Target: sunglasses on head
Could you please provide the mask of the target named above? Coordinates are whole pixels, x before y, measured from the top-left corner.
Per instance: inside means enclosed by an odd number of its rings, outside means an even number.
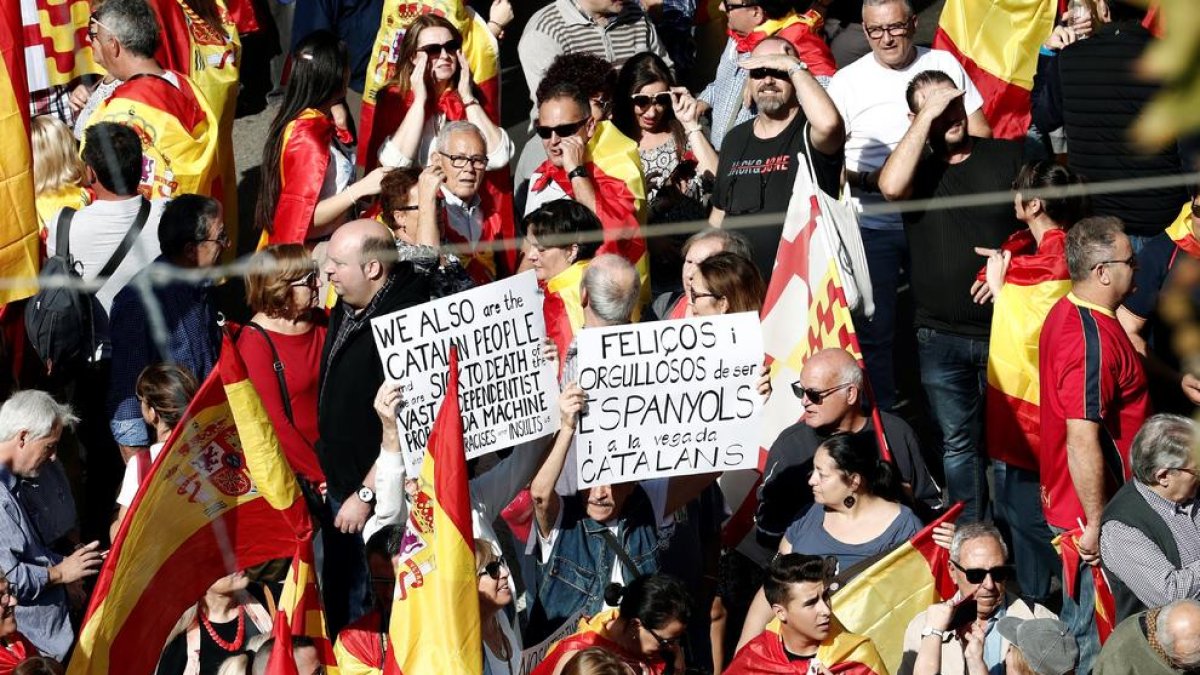
[[[952,564],[963,573],[969,583],[974,584],[981,584],[990,575],[994,583],[1004,583],[1014,577],[1014,568],[1009,565],[1003,565],[991,568],[966,568],[955,561],[951,560]]]
[[[761,80],[770,77],[779,80],[786,80],[790,79],[787,73],[781,70],[770,68],[754,68],[749,71],[749,77],[754,80]]]
[[[442,44],[431,44],[419,47],[417,50],[424,53],[431,58],[436,58],[440,56],[444,53],[452,55],[458,52],[462,46],[459,40],[454,39]]]
[[[549,139],[555,134],[561,138],[575,135],[579,130],[590,118],[585,118],[576,122],[552,126],[535,125],[535,131],[540,138],[545,139]]]
[[[499,558],[488,563],[478,574],[479,577],[486,575],[490,577],[494,580],[499,580],[501,577],[501,571],[509,569],[508,568],[507,564],[503,558]]]
[[[668,92],[661,92],[653,95],[639,94],[630,96],[634,106],[641,108],[645,108],[653,104],[663,107],[670,107],[672,104],[672,95]]]

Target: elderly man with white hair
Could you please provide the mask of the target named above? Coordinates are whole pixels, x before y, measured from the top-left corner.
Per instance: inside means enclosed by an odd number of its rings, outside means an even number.
[[[1106,642],[1096,661],[1093,675],[1175,675],[1179,673],[1194,673],[1200,665],[1200,602],[1195,599],[1184,599],[1131,616],[1120,623]]]
[[[97,573],[104,556],[97,541],[81,547],[65,558],[51,551],[42,539],[17,495],[19,479],[35,479],[46,462],[55,461],[58,443],[64,429],[79,421],[68,406],[57,402],[47,393],[35,390],[17,392],[0,407],[0,574],[7,578],[9,590],[18,600],[15,617],[26,637],[42,652],[61,660],[66,656],[74,638],[68,615],[68,586]]]
[[[1176,600],[1200,597],[1200,500],[1197,495],[1198,482],[1194,421],[1178,415],[1159,414],[1146,421],[1133,440],[1130,461],[1134,478],[1122,487],[1104,509],[1101,528],[1101,559],[1114,594],[1118,621],[1147,608],[1161,606]]]

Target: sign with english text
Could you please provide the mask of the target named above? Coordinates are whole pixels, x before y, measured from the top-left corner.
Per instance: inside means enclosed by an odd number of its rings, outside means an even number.
[[[763,359],[762,337],[757,313],[746,313],[590,329],[578,333],[578,383],[589,396],[585,414],[581,417],[576,439],[578,484],[579,488],[655,478],[755,468],[757,464],[757,420],[763,404],[756,387]]]

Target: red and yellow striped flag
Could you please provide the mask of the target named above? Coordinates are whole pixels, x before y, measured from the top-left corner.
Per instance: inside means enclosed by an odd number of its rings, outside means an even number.
[[[38,250],[38,224],[34,195],[30,138],[29,102],[22,37],[21,6],[14,2],[5,2],[0,10],[0,138],[4,139],[0,160],[0,275],[15,284],[0,285],[0,305],[32,296],[37,291],[36,278],[39,269]]]
[[[847,631],[869,637],[874,643],[889,672],[898,672],[903,652],[903,640],[906,628],[913,618],[933,604],[952,596],[957,588],[949,575],[949,551],[937,545],[933,538],[933,531],[938,524],[954,522],[962,512],[963,506],[961,502],[952,507],[940,518],[923,529],[912,538],[861,573],[836,592],[832,598],[834,614],[839,624]]]
[[[19,5],[24,19],[24,44],[29,91],[38,91],[69,84],[81,76],[101,73],[102,69],[95,63],[90,43],[86,38],[89,21],[94,3],[90,0],[10,0],[7,5]]]
[[[1116,602],[1101,565],[1087,566],[1093,578],[1094,590],[1093,594],[1095,623],[1099,643],[1103,645],[1116,627]],[[1053,543],[1058,550],[1063,565],[1062,582],[1069,596],[1074,599],[1078,599],[1078,572],[1080,568],[1081,558],[1078,548],[1078,538],[1082,536],[1082,527],[1078,527],[1056,537]]]
[[[178,617],[220,577],[278,558],[304,558],[311,545],[311,526],[305,502],[260,401],[230,340],[226,335],[218,365],[204,382],[140,487],[99,576],[70,666],[70,675],[107,674],[148,675],[154,672],[161,647]],[[280,607],[295,608],[299,603],[285,598]]]
[[[1039,247],[1028,229],[1013,234],[1001,247],[1013,254],[1003,287],[995,300],[988,359],[986,411],[987,446],[991,457],[1030,471],[1037,471],[1040,443],[1040,386],[1038,348],[1043,323],[1052,306],[1070,290],[1071,284],[1065,256],[1065,230],[1053,230],[1046,232]]]
[[[1056,4],[1055,0],[946,0],[932,46],[952,52],[965,69],[984,100],[984,112],[996,138],[1015,139],[1023,137],[1029,128],[1031,95],[1040,46],[1051,33],[1055,16]]]
[[[361,143],[357,161],[360,167],[367,168],[377,164],[376,153],[385,135],[392,133],[395,129],[375,129],[376,106],[381,92],[396,75],[401,41],[408,26],[422,14],[431,13],[442,16],[455,26],[463,38],[462,51],[468,62],[473,80],[482,92],[481,104],[492,120],[498,122],[500,113],[500,87],[499,44],[488,28],[485,20],[461,0],[385,0],[380,24],[367,73],[360,118],[360,137],[366,141]]]
[[[482,670],[482,644],[471,510],[459,400],[457,349],[451,348],[447,393],[433,426],[421,470],[420,489],[411,510],[403,552],[397,561],[397,581],[389,627],[390,652],[383,671],[389,675],[422,675],[429,673],[481,674]]]

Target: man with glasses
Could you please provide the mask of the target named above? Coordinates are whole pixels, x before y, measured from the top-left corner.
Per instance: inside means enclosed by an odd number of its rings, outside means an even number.
[[[28,658],[39,655],[37,648],[24,637],[18,630],[16,618],[16,607],[18,603],[16,592],[2,573],[0,573],[0,672],[7,672]]]
[[[215,267],[230,243],[223,219],[220,203],[208,196],[182,195],[167,204],[163,211],[158,230],[160,256],[150,265],[138,272],[116,296],[112,305],[110,332],[112,336],[112,374],[108,390],[108,402],[111,415],[110,429],[126,461],[134,453],[149,449],[150,439],[135,390],[137,377],[147,365],[162,362],[172,362],[186,368],[201,382],[206,378],[219,356],[221,340],[216,308],[211,295],[214,280],[207,278],[188,278],[188,272]]]
[[[1185,598],[1200,598],[1200,502],[1197,498],[1198,479],[1197,458],[1193,449],[1196,439],[1195,422],[1179,415],[1161,414],[1149,419],[1134,438],[1130,459],[1134,479],[1123,485],[1104,509],[1100,543],[1102,560],[1116,603],[1116,618],[1118,622],[1135,613]]]
[[[917,20],[909,0],[862,0],[862,25],[871,53],[842,68],[832,79],[828,91],[844,121],[846,131],[845,160],[851,196],[865,210],[886,203],[878,188],[878,172],[908,129],[905,90],[915,74],[932,69],[948,73],[957,88],[965,92],[963,100],[970,135],[990,136],[990,129],[982,112],[982,98],[959,63],[950,52],[917,47],[914,42]],[[876,304],[874,318],[856,325],[876,400],[882,409],[891,409],[896,403],[893,347],[898,289],[903,285],[902,272],[911,269],[908,260],[909,248],[899,211],[863,214],[859,218]]]
[[[764,224],[745,230],[755,255],[754,261],[765,279],[769,281],[783,229],[783,220],[792,196],[801,154],[807,155],[814,166],[821,189],[830,194],[838,194],[844,137],[842,121],[831,99],[796,53],[791,43],[779,36],[761,40],[741,65],[748,72],[750,94],[758,111],[756,118],[733,128],[728,135],[719,161],[710,224],[720,227],[726,216],[778,213],[776,224]]]
[[[814,29],[811,17],[799,15],[788,0],[730,0],[720,3],[728,24],[729,40],[720,58],[714,80],[699,94],[700,112],[711,111],[711,144],[719,151],[726,135],[732,128],[753,118],[758,109],[746,103],[743,93],[747,82],[747,68],[743,63],[758,44],[767,37],[776,36],[791,44],[795,54],[808,66],[810,72],[823,86],[827,86],[836,69],[832,53]]]
[[[1132,288],[1137,261],[1119,218],[1093,217],[1080,220],[1067,234],[1066,253],[1073,290],[1055,304],[1043,324],[1039,345],[1041,434],[1042,444],[1038,458],[1045,519],[1056,535],[1082,526],[1082,535],[1076,540],[1081,559],[1077,589],[1064,588],[1062,620],[1072,627],[1080,648],[1079,672],[1088,672],[1099,649],[1093,610],[1094,590],[1089,565],[1099,564],[1102,513],[1106,503],[1129,476],[1129,453],[1135,434],[1149,415],[1150,406],[1142,360],[1116,318],[1116,311]]]
[[[804,508],[812,504],[812,490],[799,490],[795,487],[806,482],[813,469],[813,458],[819,445],[835,433],[876,434],[873,418],[863,409],[864,385],[863,373],[856,360],[842,348],[831,348],[818,351],[805,362],[798,381],[792,384],[791,392],[778,392],[774,395],[793,395],[802,409],[800,421],[783,431],[770,448],[759,490],[755,521],[760,552],[738,549],[763,566],[778,547],[780,539]],[[927,470],[915,433],[903,419],[881,411],[884,433],[905,489],[930,512],[941,507],[940,489]]]
[[[933,604],[909,623],[904,636],[904,651],[898,675],[963,675],[967,670],[964,654],[968,633],[978,630],[983,633],[983,660],[990,673],[1004,673],[1006,654],[1013,647],[997,630],[997,622],[1006,617],[1020,619],[1057,618],[1051,611],[1040,605],[1009,597],[1006,593],[1007,582],[1015,577],[1014,568],[1007,564],[1008,552],[1000,532],[989,523],[969,523],[956,529],[950,545],[949,573],[958,590],[950,600]]]

